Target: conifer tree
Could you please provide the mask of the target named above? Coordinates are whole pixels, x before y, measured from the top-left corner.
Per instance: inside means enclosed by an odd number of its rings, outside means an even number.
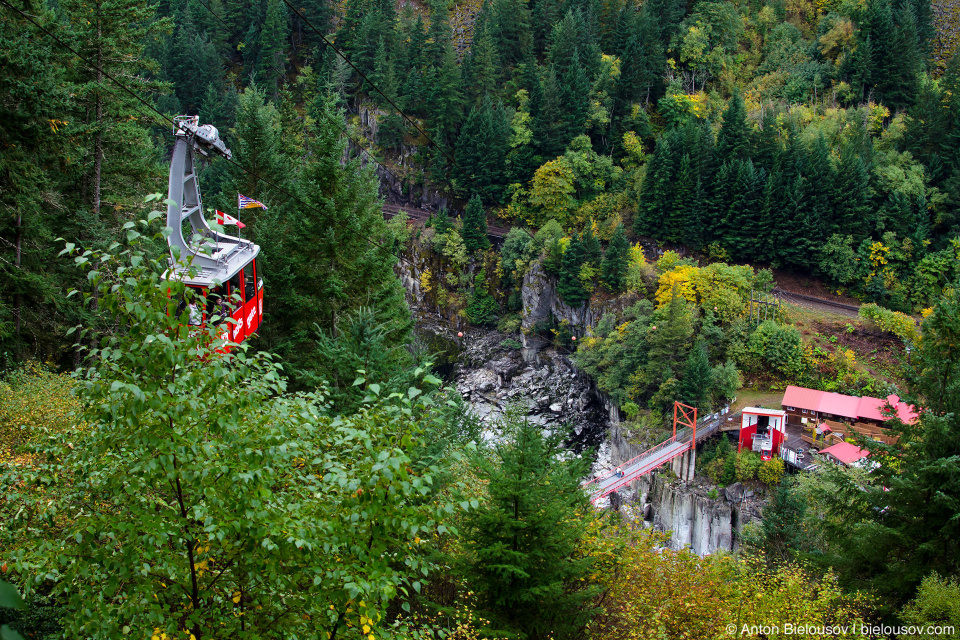
[[[757,171],[750,159],[734,161],[731,171],[731,176],[734,182],[732,190],[732,198],[727,209],[727,215],[723,220],[719,238],[731,251],[732,256],[752,256],[757,245],[758,225],[761,214],[763,186],[767,178],[762,170]]]
[[[481,269],[474,280],[472,293],[466,311],[471,322],[478,325],[487,325],[495,323],[499,309],[495,299],[488,289],[485,269]]]
[[[489,614],[495,629],[517,633],[526,638],[544,638],[548,631],[557,637],[571,637],[586,624],[593,612],[591,600],[597,593],[589,578],[593,559],[576,551],[585,532],[581,520],[591,507],[579,483],[588,468],[584,460],[562,456],[564,435],[561,430],[546,438],[540,426],[526,420],[520,411],[511,408],[501,424],[504,438],[487,454],[480,452],[475,456],[475,465],[485,482],[488,498],[465,515],[464,540],[470,557],[465,572],[468,585],[480,598],[481,607]]]
[[[85,64],[72,64],[67,68],[74,72],[67,79],[74,82],[73,93],[80,111],[70,124],[73,130],[70,135],[79,135],[84,141],[84,148],[80,155],[84,175],[86,202],[95,218],[99,219],[104,193],[108,194],[107,200],[116,204],[130,200],[125,192],[130,186],[154,177],[158,168],[154,163],[152,149],[144,149],[149,116],[141,115],[142,105],[127,94],[114,90],[103,72],[125,79],[125,85],[140,94],[163,88],[162,84],[149,80],[146,71],[154,75],[159,65],[144,55],[145,44],[172,25],[169,19],[154,20],[154,7],[141,0],[130,2],[123,0],[62,0],[58,5],[68,23],[72,44],[87,59],[93,62],[100,70],[92,70]]]
[[[531,17],[527,2],[523,0],[494,0],[491,10],[490,23],[491,34],[496,42],[502,63],[506,67],[513,68],[532,52],[533,41],[531,27]]]
[[[471,254],[490,248],[490,243],[487,234],[486,214],[484,210],[480,199],[477,195],[473,195],[464,211],[462,237],[467,251]]]
[[[662,227],[658,233],[658,237],[664,240],[675,243],[683,242],[687,238],[688,225],[687,216],[689,212],[687,208],[693,197],[693,192],[696,187],[696,183],[689,154],[685,153],[681,159],[676,179],[674,192],[666,212],[661,222]]]
[[[747,126],[745,105],[739,91],[735,91],[723,116],[723,122],[718,136],[716,153],[721,162],[737,159],[745,159],[751,156],[750,141],[750,132]]]
[[[460,131],[455,156],[458,165],[467,175],[457,177],[457,186],[461,193],[478,186],[483,189],[482,194],[485,200],[496,201],[504,186],[504,177],[507,171],[505,160],[508,148],[509,134],[509,126],[502,103],[494,103],[489,94],[480,104],[474,107]]]
[[[585,289],[579,277],[581,268],[585,262],[585,257],[583,243],[578,235],[574,234],[571,238],[568,246],[562,257],[559,278],[557,286],[557,293],[561,300],[570,306],[576,308],[582,307],[589,299],[590,295]]]
[[[288,165],[291,159],[284,156],[282,128],[280,114],[275,105],[267,101],[264,92],[256,88],[248,88],[239,96],[235,120],[235,127],[231,130],[233,162],[227,165],[224,193],[218,207],[228,212],[235,207],[237,194],[241,193],[265,202],[271,201],[271,195],[280,195],[264,179],[283,187],[289,186],[288,180],[295,178]],[[262,209],[249,209],[244,212],[243,222],[247,225],[247,234],[254,239],[258,239],[259,218],[265,214]]]
[[[629,246],[623,225],[619,224],[610,240],[602,262],[602,278],[604,282],[611,291],[617,293],[623,291],[625,287],[629,256]]]
[[[578,50],[574,49],[571,63],[564,75],[560,90],[561,101],[564,106],[564,125],[562,129],[561,139],[564,147],[574,138],[584,131],[589,110],[591,86],[584,67],[580,64]]]
[[[809,213],[805,221],[803,234],[813,252],[830,236],[830,230],[834,228],[833,217],[837,208],[833,200],[835,177],[826,140],[822,134],[818,136],[808,154],[805,166],[805,175],[809,197],[807,205]]]
[[[425,52],[429,63],[439,67],[443,65],[446,50],[452,36],[449,21],[448,4],[443,0],[429,0],[429,16],[430,20],[427,35],[428,39],[425,48]]]
[[[387,348],[408,343],[412,323],[401,284],[394,272],[396,257],[377,241],[387,234],[378,201],[376,181],[370,166],[363,168],[355,158],[341,165],[345,145],[336,121],[343,122],[343,115],[334,109],[335,98],[329,96],[316,100],[305,140],[307,162],[290,178],[291,186],[310,207],[298,207],[294,216],[282,206],[276,206],[261,214],[256,240],[263,246],[264,273],[269,273],[273,294],[271,298],[271,321],[264,324],[261,339],[265,347],[284,358],[297,386],[317,382],[310,374],[320,366],[320,354],[313,348],[316,329],[335,336],[339,321],[362,307],[372,309],[376,324],[385,328],[383,340]]]
[[[697,344],[692,348],[687,358],[680,386],[681,402],[705,410],[710,408],[710,394],[712,383],[712,371],[705,346],[702,341],[698,340]]]
[[[656,147],[653,157],[650,161],[645,175],[637,213],[634,223],[634,230],[637,235],[654,235],[670,206],[671,182],[673,171],[673,150],[667,136],[661,136],[657,141]]]
[[[753,157],[756,165],[763,168],[769,174],[773,169],[779,147],[778,134],[775,111],[772,107],[768,107],[763,110],[760,129],[756,133],[754,147],[756,151]]]
[[[543,71],[537,89],[532,98],[533,132],[534,143],[542,157],[546,159],[552,159],[562,154],[568,141],[562,140],[565,134],[564,109],[556,68],[551,65]]]
[[[718,238],[722,232],[730,208],[730,204],[733,194],[733,188],[732,183],[736,176],[736,168],[729,162],[722,162],[715,174],[707,208],[707,218],[704,225],[707,230],[707,236],[712,239]]]
[[[215,47],[206,36],[197,31],[189,12],[185,12],[178,27],[165,66],[166,75],[173,82],[176,94],[180,101],[182,113],[197,114],[205,96],[208,86],[213,85],[218,90],[223,83],[222,60]]]
[[[590,264],[595,268],[599,268],[601,263],[602,253],[599,239],[593,234],[593,220],[587,220],[582,236],[582,241],[584,256],[584,262]]]
[[[4,11],[4,20],[0,22],[0,120],[0,209],[0,277],[3,283],[0,293],[0,350],[16,359],[44,351],[57,352],[67,344],[61,344],[59,318],[76,316],[77,310],[63,297],[56,255],[60,248],[51,239],[57,236],[77,237],[83,218],[70,209],[49,206],[49,195],[71,187],[72,180],[61,186],[66,177],[62,171],[64,157],[75,152],[69,137],[49,125],[62,118],[70,99],[70,85],[64,81],[65,68],[50,46],[43,44],[34,27]],[[52,20],[50,15],[37,20],[44,24]]]
[[[279,96],[279,85],[284,76],[284,63],[286,56],[284,50],[288,32],[286,7],[281,0],[268,0],[265,20],[263,29],[260,35],[260,50],[258,76],[275,102]]]
[[[468,102],[474,102],[482,100],[487,96],[494,96],[498,94],[500,87],[500,76],[501,64],[495,42],[490,33],[488,28],[485,24],[483,29],[475,35],[469,58],[463,68],[464,85],[468,90]]]
[[[694,330],[691,309],[686,300],[674,291],[666,309],[658,311],[659,317],[655,316],[657,322],[648,329],[647,340],[649,348],[646,370],[646,380],[651,386],[656,387],[673,375],[673,372],[681,370],[689,350]]]

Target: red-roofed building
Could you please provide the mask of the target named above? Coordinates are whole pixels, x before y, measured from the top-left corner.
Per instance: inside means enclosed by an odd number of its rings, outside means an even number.
[[[869,456],[869,452],[849,442],[840,442],[820,451],[820,454],[838,463],[848,466],[855,465]]]
[[[803,388],[790,385],[785,391],[782,403],[789,424],[802,426],[805,430],[804,440],[816,445],[815,427],[824,423],[831,427],[832,431],[840,436],[846,430],[856,431],[865,437],[891,443],[896,438],[888,435],[883,423],[897,416],[903,422],[912,423],[919,418],[915,408],[903,402],[897,396],[892,395],[883,400],[870,397],[858,397]],[[885,409],[888,403],[893,410]]]
[[[786,413],[780,410],[768,409],[756,407],[747,407],[742,410],[742,419],[740,432],[738,451],[745,449],[760,453],[762,461],[770,460],[774,456],[779,456],[781,447],[786,438]]]

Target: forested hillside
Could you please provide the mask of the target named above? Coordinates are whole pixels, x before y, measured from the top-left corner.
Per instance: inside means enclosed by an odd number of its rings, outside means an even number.
[[[296,279],[297,266],[282,264],[281,225],[308,212],[288,191],[304,190],[300,177],[315,157],[308,149],[317,129],[344,130],[333,111],[315,112],[321,95],[346,108],[356,142],[410,186],[431,184],[466,200],[475,194],[507,223],[540,226],[555,219],[569,235],[593,220],[604,242],[622,221],[629,232],[739,263],[761,263],[814,275],[886,306],[907,311],[927,307],[955,275],[960,133],[956,63],[933,79],[934,15],[927,1],[811,2],[632,2],[488,0],[480,8],[437,2],[427,5],[364,1],[303,3],[194,1],[158,3],[112,2],[30,8],[39,28],[8,8],[3,30],[4,84],[3,267],[10,283],[2,294],[0,334],[6,353],[64,357],[64,328],[93,320],[63,296],[74,276],[64,271],[50,240],[60,236],[107,244],[140,207],[142,193],[161,190],[171,136],[162,119],[108,79],[111,75],[166,114],[194,113],[220,128],[239,163],[213,166],[202,175],[208,204],[228,210],[238,190],[271,203],[269,220],[250,219],[251,236],[264,244],[268,271]],[[363,125],[350,114],[374,106],[376,125]],[[51,38],[73,43],[86,62]],[[330,232],[319,218],[309,234]],[[291,327],[274,339],[287,344]],[[349,66],[327,42],[349,57]]]
[[[786,637],[761,625],[846,625],[845,637],[875,637],[864,623],[960,624],[960,293],[960,66],[947,3],[914,0],[433,0],[427,3],[386,0],[0,0],[0,638],[149,638],[153,640],[228,638],[577,640]],[[912,425],[890,420],[891,442],[856,442],[870,453],[869,469],[829,466],[821,473],[782,478],[784,468],[721,444],[704,447],[701,474],[715,483],[697,499],[714,501],[735,480],[769,498],[762,521],[738,532],[738,552],[699,558],[618,511],[597,510],[582,486],[594,454],[567,451],[564,432],[529,420],[524,398],[511,398],[499,420],[482,425],[458,392],[433,375],[431,355],[414,337],[415,322],[434,313],[468,331],[497,326],[502,350],[553,343],[571,372],[578,369],[644,447],[661,442],[676,400],[711,413],[737,395],[795,384],[854,394],[900,394],[920,415]],[[214,327],[191,324],[196,294],[170,275],[162,209],[177,114],[216,126],[233,157],[198,159],[207,217],[233,212],[242,193],[266,206],[240,210],[244,236],[260,245],[257,269],[265,284],[264,322],[256,337],[224,354]],[[845,324],[772,306],[767,296],[780,273],[868,302]],[[403,214],[384,222],[383,195],[431,210],[429,219],[410,226]],[[550,299],[535,319],[529,297]],[[486,231],[491,224],[505,228],[495,247]]]

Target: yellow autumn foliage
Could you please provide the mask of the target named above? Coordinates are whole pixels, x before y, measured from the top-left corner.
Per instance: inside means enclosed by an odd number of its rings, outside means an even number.
[[[74,426],[74,413],[80,407],[72,391],[74,384],[69,375],[55,373],[39,363],[31,362],[0,381],[0,462],[26,463],[30,457],[15,453],[21,446],[31,443],[44,431],[59,432]]]

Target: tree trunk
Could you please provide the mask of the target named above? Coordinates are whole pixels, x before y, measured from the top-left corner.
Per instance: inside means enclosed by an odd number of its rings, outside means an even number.
[[[95,115],[94,164],[92,207],[94,215],[98,217],[100,212],[103,148],[103,133],[102,129],[103,113],[103,99],[101,87],[104,78],[102,70],[103,60],[102,27],[102,21],[100,16],[101,4],[97,3],[97,30],[96,77],[97,81]]]
[[[22,244],[22,212],[18,209],[17,213],[15,251],[15,267],[19,270],[21,266]],[[15,332],[19,336],[21,328],[21,309],[22,299],[20,291],[15,294],[14,300]]]

